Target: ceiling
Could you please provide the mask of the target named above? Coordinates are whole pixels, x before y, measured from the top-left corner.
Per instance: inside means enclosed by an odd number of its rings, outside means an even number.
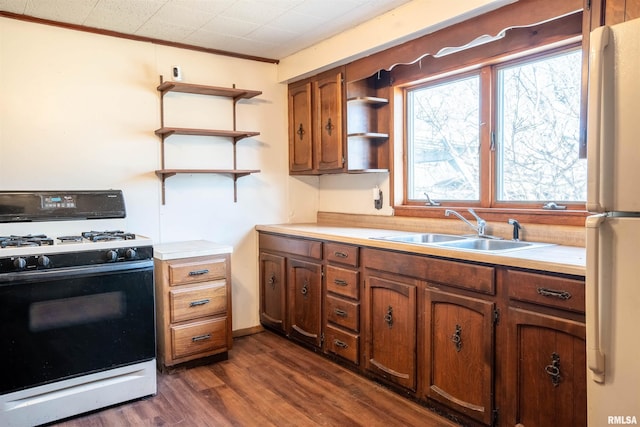
[[[0,11],[79,26],[109,31],[252,56],[279,60],[330,37],[374,18],[412,0],[0,0]]]

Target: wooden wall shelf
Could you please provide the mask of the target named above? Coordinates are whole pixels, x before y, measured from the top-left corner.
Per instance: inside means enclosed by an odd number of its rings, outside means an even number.
[[[169,81],[164,83],[160,75],[160,85],[156,88],[161,94],[160,104],[161,110],[161,127],[154,132],[161,138],[161,169],[154,171],[161,180],[162,184],[162,204],[166,203],[166,189],[165,185],[166,179],[177,174],[222,174],[229,175],[233,178],[234,186],[234,202],[237,202],[237,179],[261,171],[256,169],[237,169],[236,150],[236,143],[243,139],[260,135],[260,132],[236,130],[236,105],[239,100],[252,98],[261,94],[261,91],[242,89],[220,87]],[[233,130],[208,129],[176,127],[169,127],[164,125],[164,96],[169,92],[174,92],[213,96],[226,97],[233,100]],[[172,135],[223,137],[228,138],[233,144],[233,169],[165,169],[165,139]]]

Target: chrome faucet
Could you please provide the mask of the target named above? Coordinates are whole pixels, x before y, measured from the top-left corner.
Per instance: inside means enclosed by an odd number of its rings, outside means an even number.
[[[468,209],[468,212],[472,214],[475,218],[477,222],[477,225],[474,225],[465,218],[460,214],[454,210],[448,209],[445,212],[445,216],[450,216],[450,214],[453,214],[468,225],[478,233],[478,237],[489,238],[493,238],[493,236],[489,236],[485,234],[486,228],[486,221],[478,216],[473,209]]]

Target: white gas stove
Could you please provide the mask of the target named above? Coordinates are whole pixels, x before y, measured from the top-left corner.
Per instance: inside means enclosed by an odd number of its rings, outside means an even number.
[[[45,423],[156,393],[155,324],[153,248],[151,239],[126,231],[124,198],[120,190],[103,191],[23,192],[0,192],[0,324],[4,325],[0,339],[0,364],[5,372],[0,383],[0,426],[31,426]]]

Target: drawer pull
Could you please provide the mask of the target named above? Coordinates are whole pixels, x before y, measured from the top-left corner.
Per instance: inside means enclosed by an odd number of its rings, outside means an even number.
[[[560,299],[562,300],[566,300],[570,299],[572,295],[569,292],[560,290],[556,290],[544,288],[537,288],[537,293],[543,296],[551,297],[555,297]]]
[[[203,300],[199,300],[190,302],[189,306],[192,307],[194,307],[204,305],[210,302],[210,299],[201,299]]]
[[[340,340],[336,339],[334,340],[334,344],[337,348],[338,347],[345,349],[348,348],[348,344]]]
[[[335,251],[333,255],[339,258],[348,258],[348,254],[347,254],[343,252]]]
[[[197,270],[191,271],[189,272],[189,276],[196,276],[203,275],[209,273],[209,270],[207,269],[203,269],[201,270]]]
[[[211,338],[211,334],[205,334],[201,335],[192,337],[192,342],[197,342],[207,340]]]
[[[347,312],[343,310],[339,309],[336,308],[334,311],[335,314],[342,317],[347,317]]]
[[[348,286],[348,282],[342,279],[334,279],[334,283],[337,285],[342,286]]]

